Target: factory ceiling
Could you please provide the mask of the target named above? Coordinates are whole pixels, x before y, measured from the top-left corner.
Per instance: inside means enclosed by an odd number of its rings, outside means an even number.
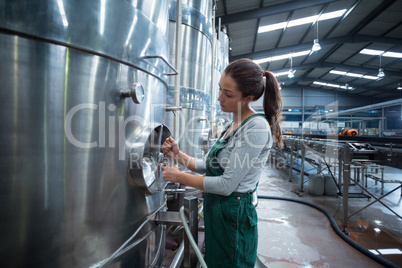
[[[402,99],[402,0],[300,0],[296,1],[280,0],[217,0],[216,5],[216,24],[225,27],[230,40],[230,61],[245,57],[257,61],[263,69],[275,73],[283,88],[290,87],[300,87],[356,95],[366,96],[381,100]],[[322,49],[312,52],[313,43],[316,38]],[[291,68],[294,74],[294,78],[289,78],[288,73]],[[385,76],[379,77],[379,68],[382,68]]]

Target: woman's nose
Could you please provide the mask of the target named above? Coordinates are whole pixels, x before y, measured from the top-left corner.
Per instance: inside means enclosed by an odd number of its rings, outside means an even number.
[[[221,91],[219,91],[218,95],[218,99],[216,100],[221,101],[222,101],[221,95]]]

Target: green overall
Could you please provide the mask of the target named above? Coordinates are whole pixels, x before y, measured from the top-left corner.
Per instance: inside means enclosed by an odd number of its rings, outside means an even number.
[[[233,192],[230,196],[225,196],[209,193],[204,193],[204,212],[205,234],[205,260],[209,268],[220,267],[225,267],[229,268],[238,267],[255,267],[258,240],[257,219],[257,215],[256,210],[252,203],[252,192],[248,193],[239,193]],[[265,116],[261,114],[254,114],[243,121],[241,125],[226,138],[222,140],[221,139],[226,130],[222,132],[220,137],[210,150],[206,160],[206,176],[219,176],[224,173],[224,169],[219,165],[219,161],[217,157],[218,152],[226,146],[237,130],[249,120],[256,116]]]

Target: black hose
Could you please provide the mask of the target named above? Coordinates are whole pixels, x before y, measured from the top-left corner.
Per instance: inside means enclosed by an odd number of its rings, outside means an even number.
[[[294,202],[310,206],[320,211],[326,215],[330,222],[333,229],[337,235],[350,245],[356,249],[360,252],[369,257],[378,263],[386,267],[398,268],[398,266],[379,256],[374,254],[351,239],[340,230],[336,223],[334,219],[326,210],[319,206],[312,203],[301,200],[291,198],[272,196],[258,195],[258,198],[278,200]]]

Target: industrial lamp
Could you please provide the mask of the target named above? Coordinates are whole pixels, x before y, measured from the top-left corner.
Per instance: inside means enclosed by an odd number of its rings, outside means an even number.
[[[316,34],[316,39],[314,39],[313,44],[312,50],[313,52],[317,51],[321,49],[321,47],[319,43],[318,34],[318,21],[317,19],[316,26],[317,31]]]
[[[382,67],[381,66],[381,53],[380,56],[380,66],[379,71],[377,76],[380,77],[384,77],[385,75],[385,74]]]
[[[295,70],[293,70],[292,65],[292,57],[290,57],[291,65],[291,66],[288,72],[288,78],[293,78],[294,76]]]
[[[402,90],[402,87],[400,83],[398,83],[397,91],[398,90]]]

